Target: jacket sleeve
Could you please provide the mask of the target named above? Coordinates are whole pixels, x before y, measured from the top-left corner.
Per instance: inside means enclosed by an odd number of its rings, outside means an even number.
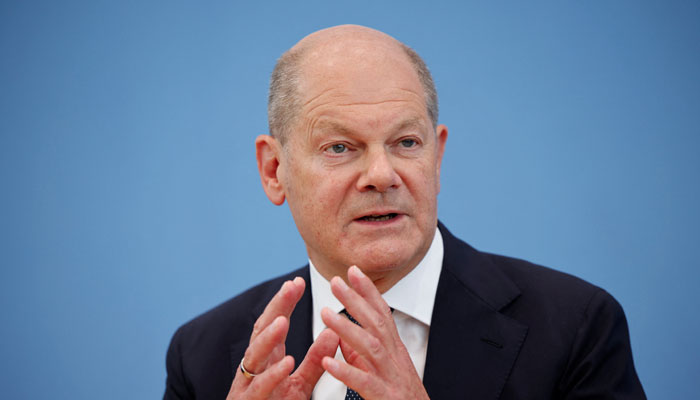
[[[626,318],[621,306],[611,295],[602,289],[594,294],[583,314],[572,348],[567,366],[559,385],[561,398],[569,400],[598,399],[646,399],[644,392],[634,367]]]
[[[188,385],[185,377],[182,362],[182,357],[180,343],[182,327],[176,331],[171,340],[169,348],[167,352],[166,361],[166,367],[167,375],[165,392],[163,398],[165,400],[182,400],[195,398]]]

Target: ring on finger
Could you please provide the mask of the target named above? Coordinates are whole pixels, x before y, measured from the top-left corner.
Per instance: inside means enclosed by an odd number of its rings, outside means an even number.
[[[240,370],[245,377],[251,379],[259,375],[260,374],[255,374],[248,371],[244,366],[244,358],[243,358],[240,363]]]

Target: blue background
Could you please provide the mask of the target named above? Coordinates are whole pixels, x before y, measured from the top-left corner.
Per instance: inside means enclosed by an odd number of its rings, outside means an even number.
[[[697,396],[700,355],[698,231],[700,195],[700,2],[692,1],[412,2],[353,1],[270,2],[4,1],[0,4],[0,297],[0,385],[3,399],[160,398],[165,384],[164,356],[171,334],[182,323],[253,284],[306,263],[305,251],[286,206],[273,207],[262,192],[254,160],[254,137],[267,131],[266,106],[268,76],[278,55],[306,34],[339,23],[358,23],[384,30],[418,50],[432,69],[440,96],[442,122],[451,128],[444,163],[439,215],[452,231],[479,249],[520,257],[578,275],[609,290],[625,306],[637,369],[650,398],[685,399]]]

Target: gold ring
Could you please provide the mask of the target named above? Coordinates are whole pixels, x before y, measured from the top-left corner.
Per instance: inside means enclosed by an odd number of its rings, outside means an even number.
[[[244,358],[243,358],[240,363],[240,370],[245,377],[251,379],[258,375],[260,374],[254,374],[246,370],[246,369],[244,366]]]

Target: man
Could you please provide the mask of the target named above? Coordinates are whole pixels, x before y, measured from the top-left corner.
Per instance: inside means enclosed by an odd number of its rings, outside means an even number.
[[[286,200],[308,251],[309,266],[255,287],[184,325],[174,335],[167,357],[167,399],[289,399],[424,399],[471,398],[530,399],[645,398],[633,365],[624,313],[612,297],[602,290],[573,277],[518,260],[479,252],[454,237],[437,220],[437,196],[440,186],[440,166],[448,132],[446,126],[437,124],[437,100],[432,79],[421,59],[412,50],[381,32],[358,26],[339,26],[310,34],[281,57],[273,73],[269,105],[270,133],[255,140],[262,186],[269,199],[278,206]]]

